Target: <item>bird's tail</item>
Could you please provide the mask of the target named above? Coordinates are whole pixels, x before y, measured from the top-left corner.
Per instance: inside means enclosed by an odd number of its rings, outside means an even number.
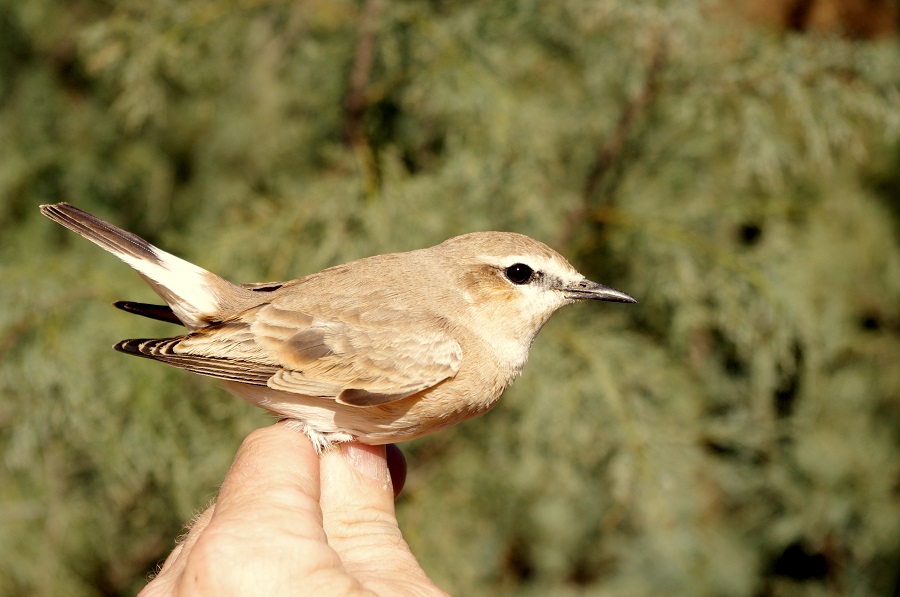
[[[77,233],[108,251],[135,269],[160,297],[164,299],[178,319],[191,329],[203,327],[221,318],[223,297],[243,294],[247,291],[198,266],[159,249],[138,236],[115,226],[67,203],[58,203],[53,205],[41,205],[40,210],[47,217]]]

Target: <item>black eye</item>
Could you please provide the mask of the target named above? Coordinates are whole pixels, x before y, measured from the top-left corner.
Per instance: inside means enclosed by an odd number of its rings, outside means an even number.
[[[505,270],[506,277],[515,284],[520,285],[528,283],[532,279],[533,271],[529,266],[521,263],[517,263],[509,267]]]

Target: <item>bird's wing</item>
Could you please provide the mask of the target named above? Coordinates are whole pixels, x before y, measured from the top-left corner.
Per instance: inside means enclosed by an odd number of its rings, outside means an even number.
[[[409,330],[403,329],[409,313],[386,313],[383,304],[379,310],[377,322],[351,315],[324,317],[312,317],[301,312],[269,305],[259,311],[252,325],[252,332],[257,343],[273,355],[282,368],[267,382],[269,387],[299,394],[332,397],[343,403],[359,406],[369,406],[398,400],[426,389],[454,376],[459,369],[462,359],[462,350],[459,344],[437,325],[410,326]]]
[[[176,339],[126,341],[116,346],[118,350],[163,361],[175,366],[222,379],[253,384],[302,395],[329,398],[354,406],[370,406],[398,400],[431,387],[455,375],[462,361],[462,350],[458,343],[438,326],[414,326],[406,332],[396,324],[404,321],[404,312],[364,323],[357,318],[318,317],[268,304],[253,309],[232,320],[200,330]]]

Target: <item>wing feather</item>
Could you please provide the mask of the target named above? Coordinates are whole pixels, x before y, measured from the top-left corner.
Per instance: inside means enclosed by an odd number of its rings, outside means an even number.
[[[182,337],[151,340],[129,340],[119,343],[115,348],[120,351],[157,360],[201,374],[236,382],[260,385],[287,392],[333,399],[353,406],[369,406],[398,400],[424,390],[454,376],[459,369],[462,359],[462,347],[439,325],[408,325],[409,331],[379,322],[361,322],[360,317],[315,317],[299,311],[279,308],[269,303],[252,309],[232,320],[197,330]],[[394,321],[401,321],[409,314],[399,313]]]
[[[363,323],[359,317],[312,317],[303,313],[269,305],[259,311],[252,327],[256,340],[283,367],[268,383],[271,388],[308,395],[327,396],[352,405],[372,405],[397,400],[429,388],[455,375],[462,361],[462,350],[459,344],[438,325],[409,326],[409,332],[398,326],[369,322]],[[410,314],[397,312],[395,318],[387,317],[386,321],[403,322]]]
[[[114,346],[117,351],[161,361],[173,366],[185,369],[196,373],[226,380],[263,386],[267,385],[268,379],[278,371],[278,367],[266,364],[220,357],[179,353],[177,348],[187,336],[173,338],[155,339],[135,339],[122,341]]]

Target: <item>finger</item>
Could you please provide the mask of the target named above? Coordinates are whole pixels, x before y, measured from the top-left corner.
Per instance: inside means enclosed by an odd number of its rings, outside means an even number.
[[[277,423],[272,426],[254,431],[242,443],[219,491],[215,515],[212,522],[221,523],[236,515],[244,516],[252,512],[265,520],[274,516],[273,508],[280,510],[299,507],[306,509],[317,504],[319,496],[319,467],[318,456],[306,435],[288,427],[285,423]]]
[[[214,513],[192,547],[179,578],[178,590],[195,595],[280,595],[303,586],[310,590],[342,580],[343,571],[337,554],[327,545],[319,505],[319,458],[307,436],[280,423],[252,433],[242,444],[220,490]]]
[[[177,583],[185,568],[193,547],[199,537],[210,521],[215,509],[215,503],[205,510],[188,523],[188,528],[184,537],[179,539],[176,546],[167,558],[157,574],[152,578],[150,583],[139,593],[139,597],[152,597],[160,595],[170,595],[174,587]]]
[[[346,443],[321,455],[321,505],[325,529],[330,544],[340,556],[348,573],[358,579],[364,587],[378,594],[401,594],[405,592],[433,592],[438,591],[424,573],[402,537],[395,516],[392,484],[383,446],[370,446],[357,443]],[[398,592],[398,587],[404,587],[408,590]]]
[[[183,570],[185,562],[198,538],[208,525],[215,510],[215,503],[212,503],[208,508],[196,516],[187,524],[187,528],[184,535],[178,539],[176,547],[166,560],[162,567],[158,576],[169,573],[178,574]]]
[[[387,444],[385,447],[386,459],[393,488],[394,498],[398,497],[405,484],[407,473],[407,463],[405,457],[400,449],[394,444]]]

